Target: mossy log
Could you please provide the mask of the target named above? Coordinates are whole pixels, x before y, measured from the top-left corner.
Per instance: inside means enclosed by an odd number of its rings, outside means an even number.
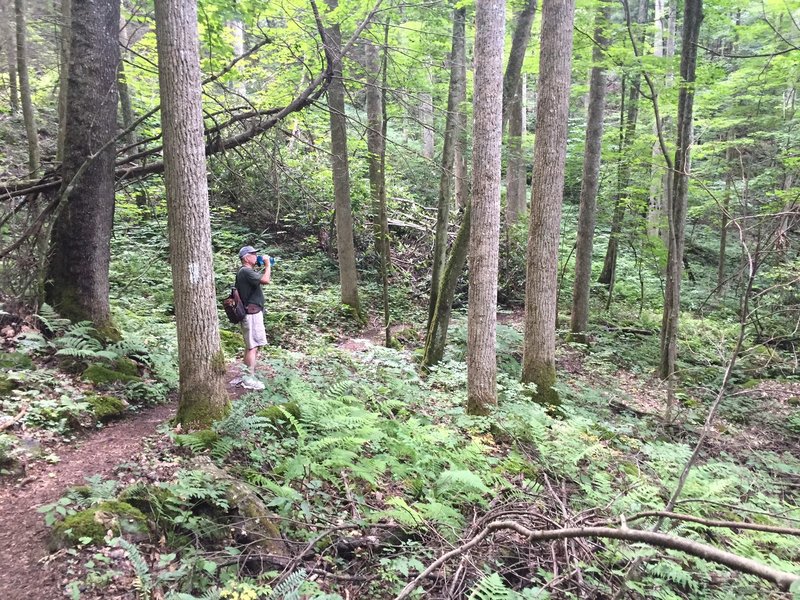
[[[282,540],[277,523],[279,518],[268,509],[256,492],[245,482],[234,478],[222,469],[216,466],[206,457],[198,457],[193,461],[194,467],[210,476],[212,480],[224,484],[226,491],[226,499],[230,506],[231,511],[238,513],[241,518],[241,522],[236,524],[235,538],[243,544],[247,544],[253,552],[272,554],[282,556],[290,556],[289,552]]]

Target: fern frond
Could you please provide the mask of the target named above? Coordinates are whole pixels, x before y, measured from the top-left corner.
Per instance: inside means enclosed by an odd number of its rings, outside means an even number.
[[[149,598],[152,591],[153,585],[149,567],[144,557],[136,546],[132,544],[123,538],[119,537],[111,540],[111,545],[118,546],[126,552],[135,572],[139,586],[138,586],[145,598]]]
[[[494,573],[481,579],[473,588],[468,600],[516,600],[520,598],[520,595],[508,588],[497,573]]]
[[[268,598],[268,600],[300,600],[300,589],[303,584],[309,578],[305,569],[300,569],[289,576],[289,577],[276,587]]]

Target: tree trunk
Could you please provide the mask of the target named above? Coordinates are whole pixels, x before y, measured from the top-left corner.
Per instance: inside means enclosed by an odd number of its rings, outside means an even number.
[[[72,0],[60,0],[60,20],[59,53],[60,57],[58,111],[58,134],[56,156],[56,161],[62,161],[64,154],[64,144],[66,131],[67,97],[69,78],[70,50],[71,36],[71,6]]]
[[[15,0],[16,42],[17,67],[21,101],[28,145],[28,168],[32,174],[39,169],[40,162],[40,154],[38,140],[38,134],[33,105],[27,65],[27,45],[25,7],[25,0]]]
[[[380,87],[380,75],[381,71],[377,46],[368,38],[365,42],[365,64],[367,72],[367,79],[366,94],[368,163],[373,227],[376,252],[380,255],[382,251],[382,228],[380,216],[380,210],[381,196],[383,192],[384,179],[381,164],[381,158],[384,154],[384,140],[382,134],[382,93]]]
[[[326,30],[327,50],[332,61],[333,77],[327,92],[331,131],[331,156],[335,202],[335,214],[342,303],[351,309],[356,317],[360,318],[361,313],[358,295],[352,212],[350,196],[346,122],[344,99],[345,90],[342,75],[341,36],[339,24],[334,24]],[[329,8],[334,11],[338,6],[338,0],[326,0]]]
[[[119,40],[121,49],[121,59],[119,63],[117,77],[117,82],[120,101],[120,109],[122,120],[122,127],[127,130],[130,127],[134,120],[133,112],[130,95],[124,64],[124,58],[128,48],[128,36],[125,19],[121,17],[120,22]],[[125,137],[126,144],[133,145],[136,143],[136,131],[131,131]]]
[[[428,329],[422,362],[423,366],[427,368],[437,364],[443,357],[456,287],[466,263],[469,245],[471,222],[471,202],[467,202],[464,211],[461,225],[452,246],[448,261],[441,279],[441,284],[438,291],[436,307],[431,323]]]
[[[526,179],[525,162],[522,153],[522,141],[525,120],[521,71],[529,42],[537,4],[537,0],[527,0],[522,10],[515,15],[516,26],[512,40],[512,44],[503,82],[503,126],[508,125],[506,180],[506,224],[512,226],[526,210]]]
[[[700,25],[703,19],[702,0],[685,0],[683,18],[682,52],[680,67],[681,82],[678,102],[677,139],[672,190],[667,212],[669,222],[668,253],[665,298],[662,322],[661,341],[661,360],[659,373],[662,379],[670,379],[674,376],[677,351],[678,322],[680,309],[680,292],[683,261],[690,164],[690,152],[693,134],[693,105],[697,47]]]
[[[451,200],[451,185],[455,156],[455,148],[460,131],[458,126],[460,119],[459,99],[465,95],[466,80],[459,78],[464,66],[458,62],[463,59],[465,51],[465,9],[454,9],[452,47],[450,61],[450,78],[446,121],[442,157],[442,173],[440,179],[437,217],[433,253],[433,261],[431,283],[431,290],[426,331],[430,326],[435,311],[442,274],[445,265],[448,243],[449,215]]]
[[[117,98],[116,77],[118,57],[119,0],[103,0],[95,3],[76,2],[72,7],[69,80],[67,87],[67,106],[60,211],[54,223],[51,238],[51,255],[45,289],[47,301],[64,316],[75,321],[90,320],[101,334],[111,337],[118,335],[111,322],[109,307],[109,261],[115,198],[114,175],[114,144],[106,144],[116,137]]]
[[[622,130],[620,138],[620,155],[618,169],[618,187],[615,200],[611,228],[603,265],[598,282],[607,286],[610,294],[613,288],[615,276],[619,241],[623,225],[626,207],[630,197],[629,189],[630,177],[630,159],[627,155],[634,139],[638,119],[640,74],[636,72],[630,86],[627,112],[624,123],[619,123]],[[641,27],[646,23],[648,10],[648,0],[640,0],[637,22]]]
[[[381,184],[380,207],[381,243],[381,262],[382,296],[384,317],[385,343],[386,347],[393,347],[388,287],[389,283],[389,274],[391,267],[390,242],[388,226],[387,199],[385,179],[385,142],[387,133],[388,119],[386,100],[386,91],[388,87],[388,43],[390,24],[390,20],[388,16],[384,25],[384,37],[382,66],[381,109],[381,135],[384,142],[380,160]]]
[[[202,110],[196,4],[191,0],[159,0],[155,6],[160,93],[165,163],[165,184],[167,199],[171,265],[178,339],[179,377],[179,404],[177,421],[187,428],[203,428],[224,415],[228,406],[228,399],[223,382],[225,359],[221,349],[214,283]]]
[[[574,10],[574,0],[543,0],[542,15],[537,112],[537,138],[534,151],[531,205],[527,257],[526,305],[522,376],[522,382],[537,384],[534,400],[547,404],[558,404],[559,398],[552,386],[555,382],[555,331],[557,300],[558,253],[566,152]]]
[[[433,159],[435,151],[434,136],[434,116],[432,96],[430,92],[424,92],[419,95],[420,104],[419,111],[420,122],[422,129],[422,153],[423,157],[429,160]]]
[[[503,82],[502,68],[505,25],[505,0],[477,0],[476,7],[473,174],[472,226],[470,231],[467,360],[467,413],[474,415],[486,414],[497,401],[496,382],[496,317],[499,247]]]
[[[593,239],[596,220],[596,200],[598,191],[606,91],[606,82],[605,69],[602,63],[609,42],[604,33],[610,14],[610,4],[604,1],[600,4],[595,26],[595,44],[593,48],[593,66],[591,73],[583,171],[580,198],[579,220],[577,234],[575,277],[571,315],[571,331],[573,340],[584,344],[588,343],[586,332],[588,327],[590,286],[592,262]]]
[[[732,178],[730,163],[732,158],[732,145],[734,137],[732,131],[729,131],[727,136],[728,146],[726,147],[725,158],[726,171],[725,176],[725,189],[723,197],[723,205],[720,212],[720,240],[716,291],[719,296],[723,294],[725,286],[725,270],[727,239],[727,231],[729,223],[729,213]]]
[[[520,12],[514,15],[515,27],[510,52],[503,79],[503,129],[510,115],[509,111],[510,105],[515,99],[516,93],[521,80],[521,73],[527,49],[531,35],[532,26],[537,6],[537,0],[525,0],[525,4]]]
[[[16,54],[15,33],[12,29],[11,25],[15,21],[12,15],[14,11],[12,0],[0,0],[0,36],[2,36],[2,45],[5,49],[6,61],[6,66],[9,82],[9,88],[10,104],[12,113],[16,113],[19,109],[19,101],[17,83]]]

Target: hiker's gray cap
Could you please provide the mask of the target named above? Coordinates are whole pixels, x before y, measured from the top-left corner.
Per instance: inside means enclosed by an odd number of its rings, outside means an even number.
[[[253,247],[248,245],[241,248],[239,252],[239,257],[240,259],[244,257],[245,255],[259,252]]]

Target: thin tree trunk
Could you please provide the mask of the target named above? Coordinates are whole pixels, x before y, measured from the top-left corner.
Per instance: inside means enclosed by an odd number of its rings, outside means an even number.
[[[545,404],[558,404],[558,393],[552,387],[555,382],[555,333],[557,294],[558,253],[566,152],[574,10],[574,0],[543,0],[542,15],[537,112],[537,139],[534,150],[532,192],[527,257],[526,307],[522,373],[522,382],[535,384],[537,388],[533,398]]]
[[[454,297],[457,284],[466,264],[469,246],[471,223],[471,202],[468,202],[464,210],[462,221],[452,247],[448,261],[442,276],[438,294],[436,307],[431,324],[428,328],[422,362],[423,366],[427,368],[440,362],[444,353]]]
[[[727,239],[732,178],[731,167],[733,134],[730,130],[727,137],[728,145],[725,152],[725,163],[726,167],[725,182],[725,189],[723,197],[723,205],[720,212],[720,240],[716,292],[720,295],[724,294],[725,282]]]
[[[28,145],[28,167],[31,173],[38,170],[40,163],[40,154],[38,140],[38,134],[28,73],[27,32],[25,9],[25,0],[15,0],[16,42],[17,68],[19,79],[19,84],[22,107]]]
[[[630,85],[627,112],[620,144],[620,160],[618,168],[618,186],[615,201],[610,234],[603,265],[598,282],[607,286],[610,294],[614,284],[619,243],[626,207],[630,197],[629,187],[630,181],[630,158],[628,154],[634,139],[638,119],[640,74],[636,72]],[[648,9],[648,0],[640,0],[637,21],[641,28],[646,22]]]
[[[335,24],[326,30],[326,37],[329,45],[326,49],[332,59],[333,67],[333,77],[327,92],[331,131],[331,155],[335,202],[335,214],[342,303],[350,307],[358,319],[361,313],[358,295],[352,212],[350,194],[346,123],[344,97],[345,92],[342,74],[341,37],[339,24]],[[333,12],[338,6],[338,0],[326,0],[328,6]]]
[[[67,107],[60,210],[54,223],[51,238],[51,255],[45,289],[47,301],[64,316],[75,321],[90,320],[101,334],[111,338],[118,335],[111,321],[109,306],[109,262],[115,194],[114,177],[114,146],[107,143],[116,136],[117,95],[116,76],[119,54],[118,34],[119,22],[119,0],[104,0],[96,3],[76,2],[72,7],[69,81],[67,87]]]
[[[69,77],[71,30],[71,8],[72,0],[60,0],[60,6],[61,32],[59,38],[60,69],[59,74],[58,120],[58,134],[56,156],[56,161],[62,161],[64,154],[64,145],[66,130],[67,101]]]
[[[432,96],[430,92],[424,92],[420,94],[420,103],[419,112],[420,122],[422,129],[422,153],[423,157],[429,160],[433,159],[435,150],[434,137],[434,116]]]
[[[16,54],[15,32],[13,31],[11,25],[16,21],[12,16],[14,10],[13,5],[11,0],[0,0],[0,36],[2,36],[2,45],[5,50],[7,75],[8,73],[10,104],[12,113],[16,113],[19,109],[19,101],[17,83]]]
[[[459,79],[465,83],[460,89],[461,94],[456,100],[456,104],[459,108],[458,115],[454,162],[454,188],[455,204],[458,210],[466,209],[470,192],[466,157],[468,136],[467,125],[467,115],[464,106],[466,100],[466,73],[467,61],[465,44],[461,51],[461,55],[455,60],[459,70],[458,75]]]
[[[178,341],[179,379],[179,406],[176,420],[186,428],[203,428],[224,415],[228,406],[228,399],[223,382],[225,359],[221,349],[214,281],[203,125],[196,4],[191,0],[158,0],[155,9],[165,164],[165,185],[167,198],[170,251]]]
[[[502,66],[505,25],[505,0],[476,0],[476,11],[473,176],[472,224],[470,233],[468,326],[467,349],[467,413],[474,415],[486,414],[497,401],[496,380],[496,318],[499,252],[503,82]]]
[[[389,274],[391,267],[390,242],[388,226],[387,200],[385,176],[385,145],[388,123],[388,115],[386,103],[386,91],[388,87],[388,43],[390,24],[390,18],[387,17],[384,27],[384,37],[382,66],[381,108],[381,134],[383,141],[382,151],[380,159],[381,186],[380,199],[381,251],[381,265],[382,293],[385,335],[385,347],[393,347],[388,287],[389,283]]]
[[[525,163],[522,153],[522,139],[525,121],[521,70],[529,42],[537,5],[537,0],[528,0],[521,11],[514,18],[516,25],[512,39],[512,44],[503,82],[503,128],[508,127],[506,177],[506,226],[512,226],[526,210],[526,180]]]
[[[449,89],[445,130],[442,157],[442,173],[440,178],[437,217],[433,253],[433,261],[431,281],[431,290],[426,331],[429,328],[435,312],[442,273],[446,260],[449,224],[449,215],[451,200],[451,185],[455,156],[455,148],[460,131],[458,127],[460,118],[459,98],[465,95],[466,81],[459,76],[463,68],[459,61],[463,59],[465,51],[465,8],[454,9]]]
[[[134,120],[129,88],[125,71],[124,62],[124,56],[127,51],[128,45],[128,35],[126,29],[126,21],[121,16],[120,21],[120,27],[119,38],[122,56],[118,66],[117,80],[123,129],[127,130]],[[126,144],[131,145],[136,144],[136,135],[135,131],[130,131],[125,138]]]
[[[605,67],[601,64],[608,44],[604,31],[607,26],[610,13],[610,4],[604,0],[599,7],[595,27],[595,45],[593,49],[593,66],[591,74],[583,171],[580,199],[579,220],[577,234],[575,277],[571,315],[571,331],[573,340],[584,344],[588,343],[586,332],[588,327],[590,286],[592,262],[593,239],[596,220],[596,202],[599,185],[599,177],[601,161],[601,150],[606,94],[606,82]]]
[[[667,213],[669,221],[669,243],[666,280],[666,289],[661,332],[661,360],[659,373],[662,379],[674,380],[677,355],[677,342],[680,307],[681,277],[682,273],[690,164],[690,152],[693,135],[693,107],[697,46],[700,26],[703,19],[702,0],[685,0],[683,18],[682,54],[680,68],[681,83],[679,93],[677,125],[678,129],[672,191]]]
[[[368,163],[373,227],[376,252],[380,255],[382,251],[382,227],[380,217],[380,207],[383,184],[383,176],[381,158],[384,154],[384,140],[382,134],[382,92],[380,88],[380,66],[377,46],[370,40],[365,41],[365,60],[367,72],[366,98]]]

